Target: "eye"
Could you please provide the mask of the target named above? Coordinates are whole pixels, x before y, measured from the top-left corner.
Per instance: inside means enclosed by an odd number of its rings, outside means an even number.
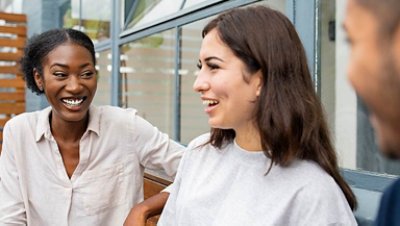
[[[54,72],[53,75],[60,78],[66,77],[68,75],[66,73],[57,71],[58,72]]]
[[[202,65],[199,61],[196,65],[199,70],[201,70],[202,66]]]
[[[215,70],[220,68],[219,65],[212,63],[208,62],[210,63],[207,63],[207,67],[211,70]]]
[[[94,73],[95,72],[89,71],[87,71],[83,73],[82,72],[81,77],[85,78],[89,78],[93,77]]]

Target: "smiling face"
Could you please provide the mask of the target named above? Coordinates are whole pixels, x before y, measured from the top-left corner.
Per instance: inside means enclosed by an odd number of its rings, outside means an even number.
[[[348,77],[355,90],[367,105],[371,113],[370,118],[376,132],[379,144],[382,150],[387,156],[400,158],[400,70],[399,66],[400,58],[400,33],[398,28],[393,39],[382,40],[381,33],[379,29],[379,21],[373,13],[361,6],[354,0],[349,0],[348,5],[346,18],[344,24],[351,46],[351,52],[348,70]]]
[[[79,45],[68,42],[58,46],[45,57],[42,64],[43,72],[42,76],[35,69],[34,74],[36,83],[40,89],[43,89],[47,99],[52,108],[52,122],[56,120],[66,122],[78,122],[85,121],[88,114],[88,110],[96,91],[97,85],[95,66],[90,52],[85,48]]]
[[[245,65],[239,58],[235,56],[231,49],[226,46],[221,40],[216,29],[212,29],[203,39],[199,57],[199,72],[196,80],[193,86],[194,90],[200,93],[203,104],[205,104],[205,111],[209,116],[209,121],[210,127],[224,129],[233,129],[237,132],[242,129],[253,125],[254,110],[256,105],[258,96],[260,92],[261,78],[261,72],[256,72],[253,76],[247,71]]]

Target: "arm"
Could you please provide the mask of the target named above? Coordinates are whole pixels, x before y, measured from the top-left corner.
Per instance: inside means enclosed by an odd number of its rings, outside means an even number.
[[[17,146],[12,135],[12,131],[7,125],[4,129],[3,138],[3,143],[2,152],[0,156],[0,225],[27,225],[26,213],[24,204],[23,197],[21,190],[20,175],[17,169],[17,165],[18,159],[14,151]]]
[[[132,208],[126,219],[124,223],[124,226],[145,226],[146,224],[147,219],[158,214],[160,214],[169,196],[169,193],[165,192],[161,192],[149,198],[140,203],[139,203]]]
[[[140,163],[147,169],[158,170],[162,170],[171,178],[175,177],[180,160],[183,154],[184,147],[178,143],[170,139],[168,135],[158,130],[158,129],[142,118],[136,115],[134,127],[136,132],[133,136],[134,146],[133,148],[137,149],[138,154]]]

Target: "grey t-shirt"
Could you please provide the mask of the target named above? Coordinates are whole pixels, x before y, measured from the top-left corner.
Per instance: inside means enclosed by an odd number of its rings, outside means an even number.
[[[161,226],[195,226],[199,225],[210,226],[225,226],[304,225],[344,225],[348,226],[357,225],[353,214],[341,190],[331,176],[330,176],[315,163],[311,161],[299,160],[287,167],[274,165],[269,173],[265,174],[271,161],[261,152],[252,152],[241,149],[234,141],[221,150],[213,147],[209,144],[200,146],[209,140],[209,134],[205,134],[193,140],[181,161],[177,176],[172,187],[170,196],[158,223]]]

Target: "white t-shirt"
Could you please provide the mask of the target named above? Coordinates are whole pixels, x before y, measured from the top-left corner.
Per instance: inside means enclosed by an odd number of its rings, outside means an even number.
[[[161,169],[171,176],[175,175],[182,153],[182,146],[170,140],[167,135],[162,133],[148,122],[136,115],[136,110],[108,106],[98,107],[92,106],[89,110],[89,121],[87,130],[83,135],[80,142],[80,160],[71,178],[68,177],[56,142],[50,130],[49,121],[50,108],[37,112],[21,114],[8,121],[4,129],[4,135],[2,151],[0,158],[0,225],[61,226],[67,225],[100,226],[122,225],[132,206],[143,200],[143,178],[144,168]]]
[[[261,152],[251,152],[241,149],[234,141],[221,150],[213,147],[209,144],[200,146],[209,140],[209,133],[192,141],[180,164],[177,175],[171,189],[171,193],[160,219],[158,225],[163,226],[255,226],[278,225],[287,226],[338,225],[349,226],[357,224],[350,208],[340,188],[330,176],[315,163],[310,161],[299,160],[287,167],[274,165],[269,173],[265,174],[270,164],[270,160]]]

